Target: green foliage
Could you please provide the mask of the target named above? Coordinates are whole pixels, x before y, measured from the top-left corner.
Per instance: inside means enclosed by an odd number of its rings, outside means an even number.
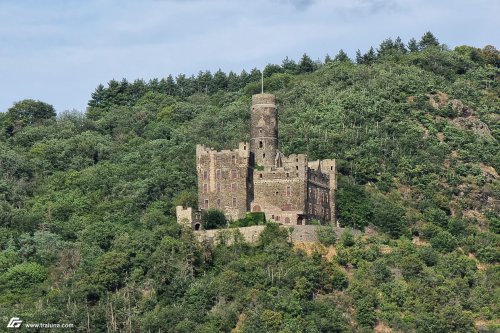
[[[14,103],[12,107],[7,110],[4,121],[6,133],[11,136],[15,134],[23,128],[23,127],[40,123],[45,120],[55,119],[56,115],[54,107],[44,102],[32,100],[31,98]]]
[[[454,250],[457,245],[457,242],[455,238],[449,232],[445,231],[440,231],[433,237],[430,240],[432,247],[439,251],[444,252],[449,252]]]
[[[265,215],[263,212],[247,212],[245,218],[230,222],[230,227],[232,228],[243,227],[266,224]]]
[[[390,237],[396,238],[400,236],[404,233],[406,226],[405,215],[405,211],[402,205],[396,202],[391,201],[382,196],[378,196],[372,199],[373,205],[373,218],[372,220],[373,224],[381,228],[385,232],[392,236]]]
[[[266,246],[271,244],[275,242],[286,242],[288,239],[288,230],[279,227],[279,224],[270,222],[266,224],[266,225],[263,231],[260,235],[259,238],[261,245]]]
[[[6,313],[16,313],[33,322],[73,322],[79,331],[182,332],[332,332],[371,331],[378,321],[400,332],[468,332],[477,330],[474,321],[494,331],[498,316],[498,247],[499,153],[500,127],[498,123],[500,53],[491,44],[480,49],[464,45],[450,51],[430,32],[405,44],[399,39],[388,38],[364,53],[358,52],[354,63],[343,51],[321,63],[304,54],[299,61],[287,58],[280,64],[269,64],[263,71],[265,90],[276,94],[280,107],[280,149],[284,154],[307,153],[310,160],[336,158],[338,170],[337,214],[340,225],[362,230],[371,225],[365,234],[347,231],[336,242],[332,228],[319,227],[320,242],[334,247],[289,243],[290,230],[268,223],[257,245],[245,244],[241,233],[227,232],[218,245],[197,241],[195,235],[175,222],[175,205],[197,206],[195,146],[200,143],[222,150],[248,139],[250,95],[261,91],[261,72],[257,69],[235,73],[202,71],[192,76],[180,75],[146,81],[112,80],[91,93],[88,111],[56,113],[49,104],[31,100],[20,101],[0,116],[3,133],[0,138],[0,308]],[[252,213],[232,226],[264,225],[264,215]],[[215,228],[228,225],[219,211],[209,224]]]
[[[228,222],[223,212],[219,210],[215,209],[210,209],[203,214],[202,219],[203,228],[207,230],[220,228],[227,227]]]
[[[335,230],[330,226],[328,225],[326,226],[319,226],[317,230],[318,238],[321,243],[326,246],[334,245],[336,243],[337,237]]]
[[[119,253],[112,251],[104,254],[97,260],[93,275],[92,276],[92,280],[95,284],[103,287],[108,290],[115,290],[124,285],[126,275],[130,266],[129,258],[126,253]]]
[[[32,262],[27,262],[16,265],[7,270],[5,273],[0,276],[0,283],[3,287],[10,291],[14,293],[29,292],[31,288],[42,282],[46,280],[48,276],[46,268],[45,268],[39,264]]]
[[[373,214],[371,205],[369,200],[369,196],[365,193],[363,186],[341,182],[341,186],[338,191],[337,196],[338,218],[340,222],[341,226],[354,228],[363,230],[370,222]]]
[[[347,229],[343,231],[340,237],[340,244],[344,247],[350,247],[354,245],[355,243],[355,239],[354,235],[351,230]]]

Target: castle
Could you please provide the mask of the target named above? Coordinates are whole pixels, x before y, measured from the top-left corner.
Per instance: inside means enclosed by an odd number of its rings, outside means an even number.
[[[285,225],[298,225],[307,224],[314,219],[324,223],[335,223],[336,171],[336,161],[331,159],[309,161],[307,155],[301,154],[285,156],[278,150],[278,114],[274,95],[262,93],[252,96],[251,117],[251,142],[240,142],[238,149],[218,151],[199,144],[196,148],[196,158],[198,181],[198,196],[199,210],[177,206],[177,220],[182,223],[188,223],[196,230],[200,230],[202,212],[211,209],[221,209],[229,220],[245,218],[247,212],[264,212],[266,219]]]

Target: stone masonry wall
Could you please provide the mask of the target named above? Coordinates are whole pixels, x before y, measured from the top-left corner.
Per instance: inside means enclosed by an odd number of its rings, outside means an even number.
[[[235,220],[244,217],[249,208],[247,199],[249,188],[249,147],[247,143],[240,143],[240,148],[233,150],[227,150],[217,151],[201,145],[197,145],[197,160],[199,207],[205,210],[212,209],[219,209],[225,212],[228,219]]]
[[[234,241],[234,233],[239,231],[245,240],[250,243],[257,243],[260,235],[266,226],[260,225],[259,226],[255,226],[235,228],[221,229],[197,231],[194,232],[199,241],[206,241],[210,243],[217,243],[220,237],[224,237],[229,245]],[[317,234],[318,226],[314,225],[296,225],[292,226],[280,226],[283,228],[291,229],[290,240],[293,243],[314,243],[319,242],[318,236]],[[337,227],[332,227],[338,239],[343,232],[349,229]],[[356,230],[350,230],[354,234],[359,236],[360,232]]]

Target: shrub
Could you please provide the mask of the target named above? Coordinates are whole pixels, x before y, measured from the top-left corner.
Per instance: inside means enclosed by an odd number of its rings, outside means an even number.
[[[215,209],[210,209],[203,215],[202,220],[203,226],[205,230],[213,229],[222,228],[227,226],[227,220],[223,212],[219,210]]]

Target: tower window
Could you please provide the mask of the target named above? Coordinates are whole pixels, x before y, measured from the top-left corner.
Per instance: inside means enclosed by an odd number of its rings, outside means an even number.
[[[232,199],[232,207],[235,208],[237,207],[237,199],[238,198],[234,197]]]
[[[236,192],[237,188],[237,184],[235,183],[231,183],[231,191]]]
[[[206,180],[208,179],[208,171],[204,170],[206,171],[203,171],[203,179]]]
[[[300,167],[296,166],[296,170],[298,170],[298,168]]]
[[[265,158],[265,153],[263,153],[263,158]]]
[[[259,129],[259,134],[262,134],[262,129]]]
[[[216,185],[216,192],[219,193],[221,192],[221,184],[218,182]]]
[[[221,206],[221,200],[219,197],[217,200],[217,208],[219,208],[220,210]]]
[[[234,155],[232,155],[231,160],[232,158],[232,163],[233,165],[236,164],[236,156]]]
[[[263,148],[263,142],[261,141],[259,141],[259,148]]]
[[[204,201],[204,208],[207,209],[209,208],[209,201],[210,200],[206,199]]]
[[[208,191],[208,184],[206,183],[204,184],[203,185],[203,193],[207,193]]]
[[[221,171],[222,170],[218,169],[216,171],[216,179],[221,179]]]
[[[291,186],[286,186],[286,196],[291,196]]]
[[[258,177],[263,178],[263,175],[261,174],[258,175],[260,176]]]
[[[236,179],[237,177],[237,170],[231,170],[231,177],[232,179]]]

